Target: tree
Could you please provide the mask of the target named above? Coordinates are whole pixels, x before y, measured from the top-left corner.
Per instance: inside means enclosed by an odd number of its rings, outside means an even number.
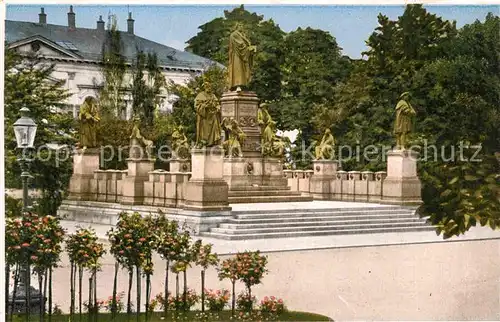
[[[158,64],[158,59],[156,53],[145,53],[142,51],[138,51],[135,62],[134,63],[132,76],[133,82],[131,86],[132,99],[133,99],[132,107],[134,114],[140,116],[145,125],[152,126],[154,122],[156,111],[160,103],[160,99],[159,95],[162,89],[166,84],[164,76]]]
[[[113,16],[111,22],[108,26],[106,37],[106,42],[103,49],[102,68],[102,72],[104,80],[102,88],[100,92],[101,115],[109,117],[115,115],[120,115],[125,106],[123,98],[123,94],[124,78],[126,70],[125,58],[123,55],[123,47],[120,32],[117,28],[116,16]]]
[[[489,225],[494,229],[500,222],[499,214],[498,169],[498,163],[493,155],[498,149],[499,137],[498,124],[500,120],[498,110],[499,90],[499,18],[489,14],[484,23],[476,22],[457,30],[454,22],[446,21],[429,12],[420,5],[407,5],[404,14],[393,21],[379,14],[379,25],[368,40],[367,60],[358,63],[347,81],[336,87],[335,109],[346,112],[337,128],[342,144],[366,146],[370,144],[393,145],[392,124],[394,118],[393,109],[401,92],[410,91],[412,104],[417,111],[416,131],[411,143],[428,148],[420,151],[422,155],[436,155],[436,160],[422,160],[419,164],[419,171],[423,184],[422,194],[424,203],[419,210],[420,215],[428,218],[446,238],[463,233],[476,224]],[[361,169],[380,170],[386,167],[383,160],[355,163],[353,159],[343,164],[344,169]],[[459,158],[471,158],[476,149],[464,148],[462,157],[456,149],[461,145],[470,146],[481,145],[481,153],[476,157],[480,162],[466,161]]]
[[[58,207],[64,197],[72,171],[71,155],[69,149],[55,150],[49,149],[46,144],[51,143],[70,146],[74,144],[74,122],[72,116],[60,111],[65,109],[65,102],[69,95],[63,87],[64,81],[54,81],[51,75],[54,70],[54,65],[45,63],[41,58],[31,54],[22,57],[14,50],[6,48],[5,53],[5,91],[5,115],[6,187],[20,188],[20,176],[21,170],[17,160],[18,150],[13,128],[13,123],[21,116],[19,111],[24,105],[30,109],[30,117],[37,123],[38,127],[34,145],[37,149],[36,155],[30,166],[30,172],[34,177],[33,185],[42,192],[38,202],[38,212],[42,215],[55,215]]]

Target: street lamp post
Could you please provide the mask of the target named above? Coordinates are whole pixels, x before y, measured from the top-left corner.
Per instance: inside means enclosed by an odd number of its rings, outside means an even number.
[[[28,184],[31,177],[29,170],[29,159],[26,154],[33,148],[37,127],[36,123],[28,117],[29,109],[25,107],[20,109],[21,117],[13,124],[17,144],[17,148],[21,150],[22,155],[18,160],[20,163],[22,171],[21,176],[23,188],[23,213],[31,210],[28,193]],[[30,313],[38,313],[41,301],[43,301],[40,291],[31,286],[30,266],[28,261],[27,266],[21,265],[19,273],[20,277],[18,281],[14,282],[19,284],[15,288],[19,291],[14,294],[13,292],[9,299],[9,305],[13,305],[12,311],[18,313],[26,312],[26,317],[29,321]]]

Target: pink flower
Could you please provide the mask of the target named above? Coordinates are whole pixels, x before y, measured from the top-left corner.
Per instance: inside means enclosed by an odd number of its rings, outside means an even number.
[[[31,260],[35,261],[39,258],[38,257],[34,255],[30,257],[31,259]]]
[[[28,243],[24,243],[20,246],[24,247],[28,247],[31,245]]]
[[[24,226],[29,227],[31,226],[31,223],[30,222],[26,222],[25,224],[24,222]]]

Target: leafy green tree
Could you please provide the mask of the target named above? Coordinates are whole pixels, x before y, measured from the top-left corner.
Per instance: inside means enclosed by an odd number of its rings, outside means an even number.
[[[160,103],[160,99],[159,95],[166,84],[164,76],[158,64],[158,58],[156,53],[144,53],[143,51],[139,51],[134,63],[131,90],[133,100],[132,107],[134,114],[140,116],[142,121],[148,126],[152,126],[154,122],[154,118],[158,107]]]
[[[100,98],[101,114],[105,117],[111,117],[114,115],[120,115],[125,107],[125,103],[123,99],[124,79],[126,69],[125,58],[123,54],[123,47],[120,32],[117,28],[117,24],[116,17],[113,16],[111,23],[108,27],[105,45],[103,49],[103,57],[102,72],[104,80],[102,89],[100,92]]]
[[[35,178],[32,182],[33,187],[40,190],[41,196],[38,200],[38,211],[44,215],[55,215],[58,207],[64,196],[72,171],[72,160],[68,149],[57,151],[49,149],[46,144],[73,145],[75,141],[74,136],[74,123],[73,118],[70,114],[62,112],[65,108],[65,101],[69,95],[63,87],[64,81],[54,81],[51,75],[54,70],[54,66],[43,62],[40,58],[34,55],[21,56],[14,50],[6,48],[5,53],[4,79],[5,83],[4,118],[5,116],[6,187],[21,188],[20,176],[21,172],[17,158],[19,154],[12,124],[21,116],[19,111],[24,105],[30,109],[30,117],[37,123],[38,127],[34,145],[37,151],[33,161],[30,165],[30,173]]]

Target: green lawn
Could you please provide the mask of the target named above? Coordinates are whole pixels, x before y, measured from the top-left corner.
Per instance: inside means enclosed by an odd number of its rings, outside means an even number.
[[[322,315],[304,312],[287,311],[282,314],[277,321],[331,321],[328,317]],[[102,313],[98,315],[97,322],[104,322],[112,321],[121,322],[126,322],[128,321],[133,322],[137,321],[137,317],[135,313],[133,313],[129,321],[127,314],[121,313],[113,320],[112,319],[111,314]],[[169,318],[165,319],[162,313],[158,312],[154,312],[147,321],[154,322],[174,321],[172,317],[172,313],[169,313]],[[201,311],[191,311],[193,312],[188,312],[182,317],[175,321],[201,321],[197,316]],[[231,320],[231,311],[224,311],[213,318],[203,321],[227,321]],[[69,315],[53,315],[51,321],[54,322],[66,322],[70,321]],[[25,321],[24,316],[19,315],[14,317],[13,321],[18,322]],[[84,314],[81,320],[83,322],[89,322],[88,315]],[[34,316],[29,320],[35,322],[40,321],[39,316]],[[145,321],[145,315],[142,313],[139,320],[143,322]],[[77,313],[73,322],[79,322],[80,320]],[[48,317],[46,316],[44,321],[47,322],[49,321]]]

